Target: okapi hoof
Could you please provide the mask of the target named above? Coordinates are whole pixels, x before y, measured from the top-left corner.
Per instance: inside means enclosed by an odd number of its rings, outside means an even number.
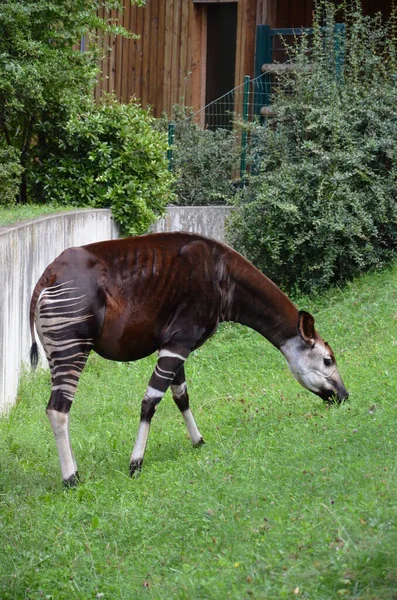
[[[140,474],[142,469],[143,459],[140,459],[136,461],[132,461],[130,464],[130,476],[132,477],[136,477]]]
[[[73,474],[67,479],[63,481],[64,486],[67,488],[73,488],[77,486],[80,482],[80,480],[78,472],[77,472]]]
[[[197,442],[193,443],[194,448],[195,447],[199,447],[205,444],[204,439],[202,438],[200,438]]]

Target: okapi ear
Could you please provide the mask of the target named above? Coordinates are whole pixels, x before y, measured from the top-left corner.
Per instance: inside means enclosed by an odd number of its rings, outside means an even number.
[[[309,345],[313,345],[315,340],[314,317],[309,313],[305,311],[299,311],[298,316],[298,332],[302,339]]]

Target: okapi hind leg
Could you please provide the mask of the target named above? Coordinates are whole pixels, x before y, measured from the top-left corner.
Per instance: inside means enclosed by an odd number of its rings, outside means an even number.
[[[71,445],[69,429],[69,424],[70,410],[80,376],[88,357],[89,353],[90,343],[87,343],[88,348],[81,350],[65,360],[58,358],[51,357],[50,365],[52,380],[52,392],[46,409],[46,413],[50,422],[54,436],[58,452],[60,463],[63,482],[66,487],[73,487],[77,485],[79,481],[78,469]]]
[[[79,481],[79,479],[77,467],[71,447],[69,431],[69,412],[66,413],[47,408],[47,413],[54,435],[60,461],[63,482],[66,487],[75,487]]]
[[[157,363],[150,380],[142,402],[140,420],[138,432],[133,451],[130,460],[130,476],[138,474],[141,470],[148,438],[152,418],[160,401],[169,387],[174,381],[176,375],[183,366],[189,352],[181,354],[180,350],[174,352],[168,349],[160,349]]]
[[[189,401],[184,369],[183,365],[176,375],[172,384],[171,383],[171,388],[173,399],[181,412],[185,422],[193,446],[198,446],[204,444],[203,438],[197,427],[196,423],[189,406]]]
[[[94,337],[101,324],[101,307],[98,299],[85,293],[87,283],[76,278],[43,288],[38,298],[34,314],[36,328],[50,367],[52,391],[46,410],[54,435],[57,447],[64,484],[69,487],[76,485],[78,481],[77,467],[71,447],[69,429],[69,413],[80,376],[94,343]]]

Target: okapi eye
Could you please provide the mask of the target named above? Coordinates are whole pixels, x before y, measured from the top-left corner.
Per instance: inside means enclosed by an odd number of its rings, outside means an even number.
[[[324,358],[323,361],[325,366],[328,367],[332,366],[332,359],[330,358]]]

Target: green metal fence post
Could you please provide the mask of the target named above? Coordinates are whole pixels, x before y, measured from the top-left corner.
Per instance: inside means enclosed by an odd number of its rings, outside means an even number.
[[[247,142],[247,131],[243,130],[242,134],[241,143],[242,147],[240,165],[240,174],[241,184],[244,185],[244,180],[246,172],[246,164]],[[248,122],[249,106],[250,77],[251,76],[244,76],[244,84],[243,107],[243,113],[242,115],[244,124]]]
[[[170,122],[168,126],[168,148],[167,153],[168,165],[168,169],[171,173],[173,170],[173,146],[175,130],[175,124],[174,122]]]

